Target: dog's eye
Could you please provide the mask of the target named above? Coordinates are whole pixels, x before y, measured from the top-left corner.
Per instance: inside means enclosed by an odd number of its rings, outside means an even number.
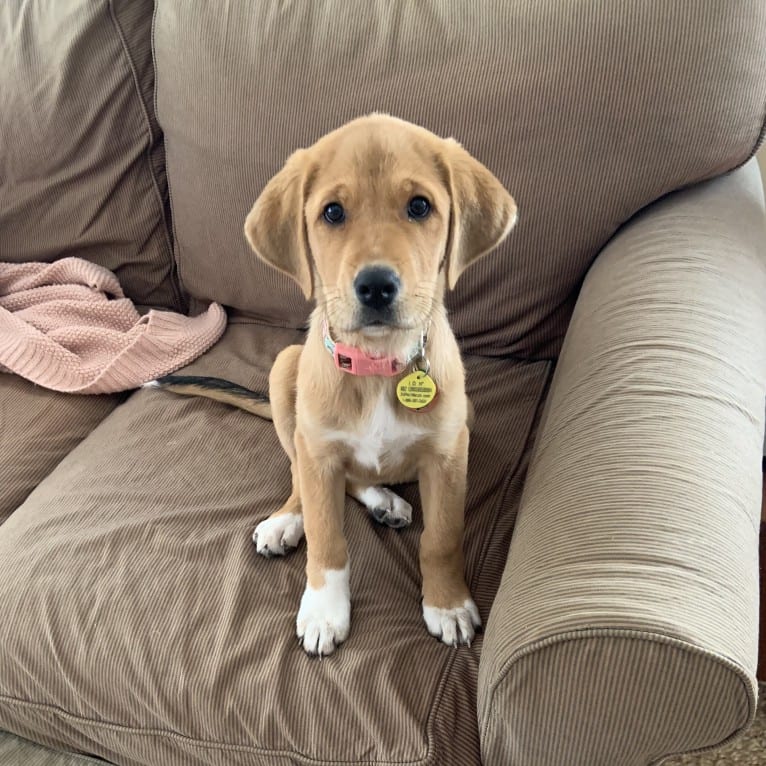
[[[413,219],[421,220],[428,216],[431,209],[430,202],[425,197],[419,196],[415,196],[408,202],[407,211],[408,216]]]
[[[345,220],[345,212],[342,206],[336,202],[332,202],[325,206],[323,213],[323,217],[328,224],[337,225],[341,223]]]

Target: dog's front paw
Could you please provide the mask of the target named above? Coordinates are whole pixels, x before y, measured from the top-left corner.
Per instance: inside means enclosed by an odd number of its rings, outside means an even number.
[[[429,633],[438,638],[445,644],[456,647],[460,644],[470,645],[475,635],[475,630],[481,626],[481,621],[477,606],[472,599],[468,598],[461,606],[450,608],[440,608],[423,604],[423,616]]]
[[[370,513],[377,522],[393,528],[402,528],[410,525],[412,521],[412,506],[398,495],[388,488],[376,486],[369,486],[359,491],[356,496],[367,508]]]
[[[347,565],[344,570],[324,570],[325,584],[317,589],[307,586],[302,597],[296,624],[298,638],[305,651],[310,655],[327,656],[333,653],[336,647],[348,637],[350,626],[350,608],[349,569]]]
[[[304,532],[303,516],[299,513],[282,513],[284,514],[273,515],[258,524],[254,530],[252,538],[258,553],[266,557],[282,556],[295,549],[303,536]]]

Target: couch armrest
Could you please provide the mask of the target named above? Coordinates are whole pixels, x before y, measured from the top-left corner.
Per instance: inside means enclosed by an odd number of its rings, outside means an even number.
[[[766,368],[766,232],[760,176],[754,161],[733,173],[665,198],[630,223],[599,255],[582,288],[546,404],[505,572],[487,624],[479,671],[479,715],[484,763],[538,766],[635,766],[661,762],[669,754],[715,747],[736,735],[751,721],[755,709],[758,599],[757,551]]]

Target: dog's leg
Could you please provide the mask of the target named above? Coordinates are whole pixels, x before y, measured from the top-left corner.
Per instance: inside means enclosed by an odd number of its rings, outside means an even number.
[[[298,431],[295,438],[298,471],[303,504],[307,551],[307,583],[299,608],[296,627],[299,640],[307,653],[322,656],[331,654],[336,646],[347,638],[350,627],[350,594],[347,546],[343,530],[343,519],[345,488],[345,472],[341,463],[330,456],[320,457],[311,454],[302,435]]]
[[[407,527],[412,521],[412,506],[391,490],[385,487],[368,485],[349,481],[346,487],[346,493],[364,505],[377,522],[395,528]]]
[[[292,491],[286,503],[277,511],[257,525],[253,533],[252,538],[258,553],[266,557],[283,556],[293,551],[298,545],[304,534],[304,527],[299,486],[296,474],[295,462],[291,465],[292,481]]]
[[[286,503],[277,511],[256,526],[252,538],[259,554],[269,557],[285,555],[296,548],[304,534],[304,528],[299,483],[297,474],[294,441],[296,415],[295,410],[296,391],[295,386],[298,364],[302,346],[294,345],[286,348],[277,356],[269,376],[269,390],[272,412],[272,417],[280,443],[290,459],[292,479],[292,491]]]
[[[424,528],[420,545],[420,563],[422,576],[423,614],[429,632],[448,645],[470,644],[481,622],[478,610],[465,583],[463,543],[468,443],[468,429],[464,426],[450,454],[431,453],[422,459],[419,474],[419,479],[423,510]]]

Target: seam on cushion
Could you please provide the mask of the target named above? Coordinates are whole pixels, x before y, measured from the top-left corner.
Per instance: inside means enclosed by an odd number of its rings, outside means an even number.
[[[571,641],[577,641],[594,638],[620,638],[650,642],[668,646],[688,652],[693,655],[716,662],[734,673],[742,686],[748,701],[748,714],[737,730],[721,741],[711,746],[682,752],[683,755],[709,752],[717,749],[737,739],[745,729],[751,725],[756,714],[757,699],[747,674],[738,664],[726,657],[677,638],[649,631],[609,628],[584,628],[550,635],[532,642],[514,652],[502,665],[485,708],[486,712],[485,722],[481,730],[481,740],[488,738],[490,726],[494,726],[497,715],[494,700],[500,685],[505,679],[513,665],[520,660],[538,651]],[[658,764],[664,760],[680,753],[667,753],[651,763]]]
[[[298,326],[281,320],[269,321],[268,322],[261,318],[239,314],[229,314],[230,317],[229,324],[256,325],[265,328],[283,330],[290,330],[300,332],[307,334],[309,325],[308,321]]]
[[[746,162],[753,158],[766,140],[766,102],[765,102],[762,110],[763,120],[761,128],[752,151],[745,162]]]
[[[156,65],[157,60],[156,49],[156,27],[159,2],[155,2],[152,16],[151,33],[151,46],[152,60],[154,69],[153,90],[152,96],[154,113],[161,128],[158,103],[158,89],[159,71]],[[177,253],[178,239],[175,223],[175,217],[171,214],[170,225],[170,236],[172,241],[171,250],[171,257],[174,268],[175,277],[182,293],[189,298],[184,298],[186,306],[193,297],[185,286],[180,267],[180,259]],[[163,133],[163,143],[165,147],[165,163],[167,186],[170,210],[173,211],[173,194],[170,169],[167,164],[167,152]]]
[[[249,745],[200,739],[169,730],[161,729],[133,727],[108,721],[102,721],[72,714],[57,706],[23,699],[0,693],[0,705],[17,705],[57,716],[62,719],[92,726],[102,730],[145,737],[160,737],[183,742],[199,749],[251,753],[257,755],[287,759],[293,763],[297,760],[307,764],[337,764],[341,766],[349,766],[360,762],[356,760],[333,760],[319,759],[291,750],[267,749]],[[400,766],[400,764],[421,764],[426,763],[421,759],[416,761],[406,760],[401,761],[377,760],[367,762],[376,766]]]
[[[479,580],[484,570],[484,564],[487,558],[486,554],[491,538],[494,534],[509,491],[510,485],[515,477],[524,458],[528,454],[531,447],[530,441],[534,441],[536,430],[549,393],[554,368],[552,362],[546,361],[546,370],[540,394],[532,417],[530,421],[524,441],[517,460],[509,472],[503,485],[494,515],[494,522],[483,546],[481,560],[477,572]],[[542,360],[525,362],[527,364],[542,364]]]
[[[304,337],[304,341],[307,336],[308,330],[308,326],[297,327],[283,323],[278,323],[266,322],[260,319],[236,313],[229,313],[228,325],[234,325],[255,326],[270,330],[286,330],[301,333]]]
[[[457,656],[457,652],[453,651],[445,664],[438,682],[436,693],[429,711],[425,726],[426,744],[426,752],[424,757],[416,762],[411,762],[425,765],[434,763],[433,744],[433,730],[435,711],[438,710],[447,685],[447,679],[450,675]]]
[[[177,265],[175,261],[171,234],[169,230],[165,207],[152,162],[152,148],[157,137],[152,129],[151,121],[139,82],[136,66],[114,8],[114,0],[109,0],[109,14],[128,64],[143,118],[148,139],[148,143],[144,152],[145,160],[156,202],[159,209],[159,221],[161,225],[163,239],[165,243],[166,255],[171,267],[170,285],[177,307],[185,307],[185,301],[177,283]],[[154,17],[157,8],[155,3],[152,22],[152,67],[154,59],[153,37]]]

